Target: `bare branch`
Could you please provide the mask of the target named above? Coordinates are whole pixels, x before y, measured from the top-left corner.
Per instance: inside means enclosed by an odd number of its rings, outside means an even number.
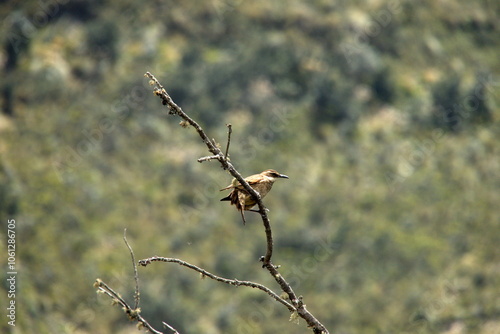
[[[265,229],[267,244],[267,250],[263,260],[264,266],[270,263],[273,251],[273,241],[272,232],[269,219],[267,215],[266,209],[258,192],[251,187],[229,161],[225,158],[223,152],[216,146],[215,141],[211,141],[199,124],[192,119],[174,102],[161,84],[151,72],[146,72],[145,76],[151,79],[150,83],[155,86],[154,89],[154,94],[158,96],[162,99],[162,104],[167,106],[169,109],[169,114],[175,114],[179,116],[195,128],[198,133],[210,152],[215,156],[218,156],[218,159],[221,164],[223,169],[228,170],[231,175],[236,178],[243,187],[256,199]]]
[[[124,229],[124,241],[130,252],[133,266],[134,270],[135,288],[134,299],[135,303],[135,307],[133,308],[122,298],[120,294],[116,292],[110,287],[100,279],[96,279],[94,286],[98,291],[107,295],[112,299],[114,303],[121,305],[123,310],[128,316],[130,320],[134,320],[138,322],[139,326],[145,328],[149,331],[155,334],[164,334],[152,327],[140,314],[141,310],[138,306],[140,301],[139,279],[138,275],[137,266],[134,253],[132,248],[128,242],[126,235],[126,229]],[[164,322],[162,323],[167,327],[175,331],[174,333],[178,334],[180,333]]]
[[[147,266],[153,262],[169,262],[176,263],[196,271],[200,273],[203,278],[207,277],[216,281],[235,286],[246,286],[254,288],[261,290],[265,292],[273,298],[284,305],[292,312],[297,311],[295,307],[270,289],[265,286],[261,284],[249,281],[242,281],[235,279],[229,279],[218,276],[211,273],[197,266],[176,258],[154,257],[149,258],[138,261],[139,265],[143,266]]]
[[[175,114],[194,127],[210,152],[215,156],[220,163],[223,169],[227,170],[244,188],[247,192],[253,196],[257,203],[264,227],[266,238],[267,247],[265,256],[261,260],[263,263],[263,267],[265,267],[288,296],[292,304],[297,310],[298,315],[303,318],[312,329],[314,333],[329,333],[322,323],[317,320],[306,308],[301,299],[299,299],[289,284],[281,275],[271,261],[273,250],[273,240],[271,227],[269,218],[261,197],[257,191],[250,186],[218,147],[215,140],[210,140],[200,125],[188,116],[171,98],[159,81],[149,71],[144,75],[150,79],[150,83],[154,86],[154,94],[160,97],[163,105],[167,106],[169,110],[169,114]]]
[[[130,320],[137,321],[139,325],[145,328],[149,331],[155,334],[164,334],[152,327],[140,314],[141,310],[138,308],[132,308],[121,296],[105,283],[101,279],[96,279],[94,286],[99,290],[97,291],[107,295],[112,298],[113,301],[118,304],[121,305],[125,313],[126,313]]]
[[[224,158],[227,162],[229,154],[229,149],[231,137],[232,130],[232,126],[230,123],[225,125],[228,127],[228,136],[226,150]]]
[[[139,280],[136,262],[135,259],[134,253],[126,238],[126,227],[124,230],[124,234],[123,238],[125,243],[128,248],[131,255],[131,258],[134,270],[135,287],[135,291],[134,295],[135,305],[134,309],[137,309],[139,305],[140,299],[139,284]]]
[[[212,156],[207,156],[197,159],[197,161],[201,163],[207,161],[213,160],[216,159],[218,160],[220,157],[218,155],[214,155]]]
[[[154,94],[158,96],[162,99],[162,104],[167,105],[170,114],[177,114],[195,128],[205,144],[206,144],[210,152],[215,155],[222,154],[215,144],[213,143],[205,133],[199,124],[192,119],[174,102],[166,91],[157,79],[149,72],[144,75],[151,79],[152,83],[157,86],[154,89]]]
[[[179,334],[179,332],[173,327],[165,322],[162,322],[162,323],[164,326],[174,332],[172,333],[174,334]]]

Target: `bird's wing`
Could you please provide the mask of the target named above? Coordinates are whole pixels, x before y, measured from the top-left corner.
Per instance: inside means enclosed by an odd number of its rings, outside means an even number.
[[[263,178],[261,174],[255,174],[245,178],[245,179],[250,186],[254,185],[262,181]],[[220,191],[231,189],[235,189],[244,190],[244,187],[236,180],[238,179],[233,179],[232,184],[231,184],[224,188],[220,189]]]
[[[246,178],[245,179],[249,185],[253,188],[254,188],[254,186],[262,181],[262,176],[259,174],[255,174],[257,175],[253,175]],[[238,182],[236,186],[235,184],[233,187],[238,190],[245,193],[248,193],[244,186],[242,185]]]
[[[256,175],[252,175],[246,178],[245,179],[249,185],[253,185],[258,183],[262,181],[263,180],[263,176],[260,174],[254,174]]]

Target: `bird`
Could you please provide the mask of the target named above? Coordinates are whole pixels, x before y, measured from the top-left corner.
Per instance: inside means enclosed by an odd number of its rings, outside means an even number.
[[[221,201],[230,201],[231,205],[235,205],[238,211],[240,211],[244,226],[246,222],[244,214],[244,211],[250,211],[257,203],[256,199],[242,186],[236,178],[234,178],[231,183],[231,184],[219,190],[222,191],[232,189],[231,193],[226,197],[222,198]],[[271,189],[275,181],[279,178],[290,178],[286,175],[282,174],[273,169],[269,169],[257,174],[246,177],[245,180],[253,189],[257,191],[263,199]]]

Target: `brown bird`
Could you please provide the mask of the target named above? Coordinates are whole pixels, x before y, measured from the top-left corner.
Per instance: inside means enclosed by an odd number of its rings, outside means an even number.
[[[220,191],[232,189],[231,193],[226,197],[221,199],[221,201],[230,201],[231,205],[235,205],[240,212],[243,220],[244,225],[246,222],[244,214],[244,210],[248,211],[258,203],[253,196],[247,192],[235,177],[230,185],[220,190]],[[259,174],[251,175],[244,180],[255,190],[260,194],[261,198],[264,198],[271,189],[277,178],[289,178],[287,175],[281,174],[271,168]]]

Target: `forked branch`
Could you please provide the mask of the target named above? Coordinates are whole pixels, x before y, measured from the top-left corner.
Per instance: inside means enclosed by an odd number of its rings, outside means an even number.
[[[285,304],[290,310],[295,310],[299,316],[303,318],[312,329],[315,334],[323,333],[327,334],[329,333],[325,326],[314,317],[307,309],[301,298],[297,297],[291,286],[281,275],[278,271],[276,266],[272,264],[271,260],[273,252],[273,240],[270,222],[266,209],[258,192],[249,185],[228,159],[230,138],[232,130],[230,125],[228,125],[228,140],[225,155],[219,148],[215,140],[210,140],[200,125],[191,118],[174,102],[165,89],[152,73],[148,72],[144,75],[149,78],[155,94],[162,100],[162,104],[167,106],[169,110],[169,114],[177,115],[183,119],[183,123],[187,122],[190,126],[194,127],[212,155],[198,160],[200,162],[218,159],[223,169],[228,170],[231,175],[244,187],[247,192],[253,196],[257,203],[264,227],[266,236],[267,244],[266,254],[261,259],[264,266],[280,286],[283,291],[288,295],[292,308]],[[181,264],[179,260],[170,259],[165,262],[176,262],[195,270],[204,270],[185,263]],[[157,261],[162,261],[169,258],[153,258]],[[146,265],[148,260],[143,260],[147,262],[141,265]],[[200,273],[206,275],[204,271]],[[275,298],[278,302],[283,302]]]
[[[164,334],[157,330],[150,325],[146,319],[141,316],[139,308],[132,308],[121,296],[105,283],[100,279],[96,279],[94,286],[98,292],[103,293],[107,295],[112,299],[114,304],[120,305],[131,321],[137,321],[140,327],[144,327],[149,331],[155,334]]]
[[[132,308],[119,293],[115,291],[100,279],[96,279],[94,286],[99,293],[103,293],[112,298],[114,304],[120,305],[129,318],[129,319],[138,323],[139,328],[146,328],[150,332],[157,334],[164,334],[151,326],[147,320],[142,317],[140,313],[141,311],[139,307],[140,300],[139,279],[135,257],[133,250],[126,237],[126,230],[125,228],[123,239],[130,253],[134,270],[135,288],[134,298],[135,306]],[[179,334],[179,332],[170,325],[163,321],[164,326],[169,329],[175,334]]]
[[[249,281],[242,281],[235,279],[229,279],[218,276],[211,273],[199,267],[176,258],[154,257],[149,258],[138,261],[139,265],[146,267],[153,262],[167,262],[176,263],[180,265],[191,269],[196,271],[200,273],[202,278],[208,277],[208,278],[227,284],[234,286],[245,286],[258,289],[263,291],[282,304],[288,308],[292,312],[296,311],[295,307],[287,301],[265,286],[261,284]]]
[[[154,86],[153,91],[155,95],[161,98],[162,104],[167,106],[169,110],[169,114],[177,115],[194,128],[197,132],[213,156],[202,158],[202,161],[217,159],[220,163],[223,169],[228,170],[231,175],[238,180],[243,187],[256,199],[260,215],[261,215],[265,230],[267,243],[267,248],[266,253],[263,259],[263,265],[266,266],[271,265],[271,259],[273,251],[273,242],[272,231],[270,225],[270,221],[267,215],[266,209],[258,192],[256,191],[249,185],[226,157],[228,153],[224,154],[213,140],[210,140],[200,125],[185,113],[172,99],[158,80],[149,71],[144,75],[150,79],[150,83]],[[228,143],[230,139],[230,133],[229,131]]]

